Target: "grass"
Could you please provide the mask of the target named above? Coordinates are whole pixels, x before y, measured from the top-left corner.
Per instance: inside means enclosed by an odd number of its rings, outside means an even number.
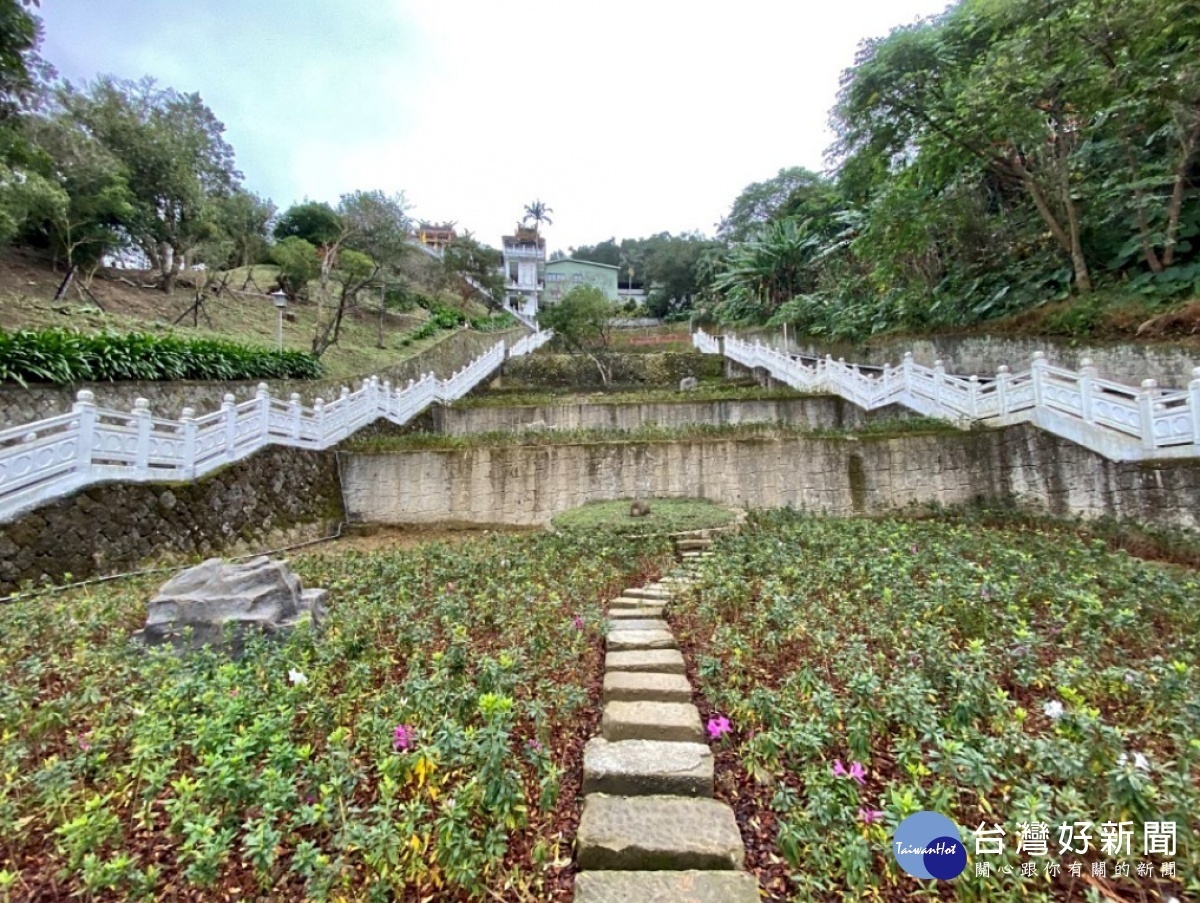
[[[657,443],[683,441],[772,440],[802,437],[832,439],[868,438],[879,439],[908,435],[956,434],[961,432],[947,422],[923,417],[907,417],[875,420],[853,430],[837,430],[782,423],[745,423],[718,425],[699,424],[671,427],[648,424],[632,430],[590,429],[548,430],[529,430],[521,432],[485,432],[465,435],[419,432],[352,437],[342,446],[346,451],[367,454],[382,454],[423,450],[454,450],[483,447],[544,446],[613,443]]]
[[[767,388],[756,385],[742,385],[721,382],[701,383],[697,389],[685,392],[667,388],[622,389],[612,391],[580,392],[568,387],[561,391],[493,390],[470,396],[456,403],[457,407],[527,407],[572,404],[601,404],[605,405],[708,402],[729,401],[782,400],[813,397],[809,394],[789,388]]]
[[[591,533],[602,530],[641,534],[674,533],[725,526],[733,522],[734,514],[730,509],[707,500],[695,499],[647,499],[650,514],[636,517],[630,515],[631,500],[591,503],[556,516],[551,525],[558,530]]]
[[[55,279],[46,280],[40,270],[28,271],[39,276],[27,290],[0,292],[0,328],[9,330],[67,327],[90,333],[105,331],[131,332],[135,331],[231,341],[276,349],[278,313],[264,293],[273,284],[276,267],[262,265],[233,271],[229,286],[240,291],[247,284],[249,294],[208,297],[203,304],[209,318],[201,316],[197,327],[190,316],[177,326],[171,323],[193,304],[194,290],[181,285],[172,296],[153,289],[141,289],[97,277],[92,288],[103,301],[108,313],[88,302],[49,300]],[[408,312],[387,311],[384,317],[384,348],[379,348],[378,296],[363,295],[360,308],[351,311],[344,320],[340,341],[326,351],[321,360],[326,378],[346,379],[369,374],[404,361],[438,343],[448,332],[401,344],[430,318],[420,307]],[[289,306],[288,311],[296,320],[283,322],[283,345],[286,350],[310,351],[316,323],[316,304],[306,303]],[[475,317],[487,312],[473,301],[464,307],[459,297],[442,292],[437,298]]]
[[[769,900],[911,899],[922,892],[919,883],[901,872],[891,854],[891,834],[902,819],[919,810],[939,811],[958,824],[970,861],[949,892],[959,901],[1142,900],[1194,897],[1200,886],[1200,854],[1191,831],[1200,803],[1200,668],[1200,579],[1194,570],[1145,561],[1111,549],[1111,540],[1075,536],[1074,524],[961,512],[919,517],[835,520],[778,511],[758,514],[739,535],[721,538],[693,593],[673,610],[672,619],[701,691],[705,716],[726,715],[734,726],[718,753],[717,794],[737,807],[741,824],[751,826],[750,861]],[[1180,839],[1174,856],[1143,855],[1147,822],[1175,821]],[[1091,850],[1085,855],[1060,853],[1060,824],[1091,821]],[[1020,825],[1049,825],[1049,855],[1040,859],[1017,851]],[[1102,824],[1128,822],[1134,836],[1128,853],[1103,855]],[[973,833],[981,824],[1006,830],[1002,854],[977,853]],[[1152,879],[1116,875],[1118,861],[1153,864]],[[1106,860],[1106,876],[1093,876],[1090,864]],[[1060,862],[1061,874],[1047,877],[1045,863]],[[855,762],[862,768],[861,782],[846,775]],[[1021,877],[1026,862],[1034,862],[1035,877]],[[1175,877],[1161,873],[1166,861],[1174,862]],[[1081,876],[1070,875],[1070,863],[1081,862]],[[975,874],[985,862],[991,876]]]
[[[319,631],[300,629],[282,642],[252,641],[238,662],[211,651],[185,656],[141,649],[130,637],[145,619],[145,601],[162,579],[135,579],[0,606],[0,900],[64,899],[115,900],[570,900],[583,743],[597,730],[604,600],[669,560],[666,541],[541,532],[380,551],[320,551],[293,563],[306,585],[331,589],[330,611]]]

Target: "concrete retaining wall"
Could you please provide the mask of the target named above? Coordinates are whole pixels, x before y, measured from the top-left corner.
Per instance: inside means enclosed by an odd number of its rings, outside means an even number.
[[[819,429],[840,429],[857,427],[868,421],[883,418],[913,416],[907,409],[889,407],[868,413],[837,396],[812,396],[795,399],[778,399],[624,404],[572,403],[520,406],[452,407],[434,406],[431,410],[432,432],[460,435],[488,432],[517,432],[539,424],[551,429],[589,429],[632,430],[647,425],[674,426],[777,422],[806,425]]]
[[[534,525],[547,523],[554,515],[588,502],[634,497],[696,497],[748,508],[788,506],[839,515],[886,510],[921,503],[959,504],[978,498],[1000,499],[1011,495],[1060,515],[1112,515],[1156,524],[1197,528],[1200,515],[1200,461],[1119,465],[1026,425],[995,431],[872,439],[789,438],[500,447],[376,454],[341,453],[342,476],[347,515],[353,521],[397,524],[448,521]]]

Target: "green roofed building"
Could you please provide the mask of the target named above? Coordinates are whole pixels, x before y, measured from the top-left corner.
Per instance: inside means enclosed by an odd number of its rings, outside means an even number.
[[[555,304],[572,288],[578,285],[591,285],[600,289],[611,302],[618,303],[618,266],[566,258],[548,262],[545,266],[545,287],[542,299],[544,304]]]

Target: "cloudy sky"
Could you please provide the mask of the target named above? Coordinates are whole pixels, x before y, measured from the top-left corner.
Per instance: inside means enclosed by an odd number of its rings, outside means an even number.
[[[608,0],[604,4],[579,0],[224,0],[43,0],[44,57],[74,83],[105,73],[129,79],[148,75],[183,92],[197,91],[226,127],[248,187],[283,207],[306,198],[335,202],[342,193],[363,188],[405,192],[417,218],[453,220],[494,246],[521,216],[524,205],[540,197],[554,210],[546,235],[551,249],[665,231],[711,231],[742,188],[795,164],[821,170],[831,136],[825,124],[841,71],[852,62],[857,42],[946,7],[946,0],[722,0]]]

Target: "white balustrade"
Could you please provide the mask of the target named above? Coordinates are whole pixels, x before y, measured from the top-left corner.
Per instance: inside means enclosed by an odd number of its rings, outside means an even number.
[[[254,398],[237,405],[234,395],[225,395],[220,409],[197,418],[194,408],[186,407],[178,421],[154,417],[145,399],[138,399],[131,413],[98,408],[92,391],[80,390],[71,412],[26,425],[0,430],[0,522],[8,522],[25,510],[99,481],[189,480],[250,455],[269,444],[317,450],[329,448],[380,416],[398,424],[406,423],[435,401],[446,403],[462,398],[508,358],[533,352],[551,338],[550,331],[540,331],[524,337],[507,349],[502,340],[444,382],[431,373],[401,389],[372,377],[355,393],[344,387],[334,401],[315,400],[312,409],[304,408],[297,393],[286,400],[272,398],[265,383],[259,385]]]
[[[767,346],[728,335],[717,338],[698,330],[693,335],[693,346],[702,353],[719,353],[745,367],[766,369],[774,378],[803,391],[824,391],[836,394],[867,410],[897,403],[930,417],[944,419],[966,427],[976,423],[1006,425],[1027,421],[1114,460],[1141,460],[1200,456],[1200,367],[1194,369],[1187,390],[1163,392],[1152,379],[1135,388],[1099,378],[1091,360],[1083,360],[1079,372],[1051,365],[1041,351],[1035,354],[1028,372],[1012,373],[1002,365],[994,379],[964,378],[946,373],[940,360],[931,368],[916,364],[909,352],[898,369],[885,366],[877,377],[857,366],[829,356],[810,364]]]

